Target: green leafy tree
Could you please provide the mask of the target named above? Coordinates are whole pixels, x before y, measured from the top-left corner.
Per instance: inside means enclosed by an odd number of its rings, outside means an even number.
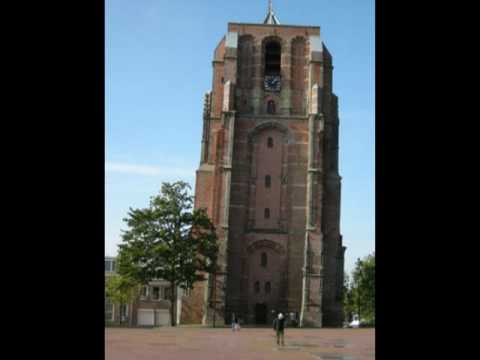
[[[152,197],[148,208],[140,209],[130,209],[128,215],[124,220],[129,228],[123,234],[123,240],[119,248],[118,272],[136,280],[146,286],[152,279],[164,279],[171,284],[170,299],[171,324],[175,327],[175,303],[177,286],[186,289],[192,289],[195,282],[205,280],[204,273],[213,273],[216,269],[218,249],[216,232],[212,223],[203,209],[193,209],[193,198],[189,193],[190,188],[187,183],[181,181],[173,183],[163,183],[159,195]]]
[[[346,321],[348,322],[352,321],[352,316],[355,311],[354,297],[353,294],[351,281],[349,276],[346,272],[344,275],[343,296],[343,300],[344,316]]]
[[[141,289],[141,285],[134,279],[130,277],[119,275],[114,275],[108,277],[105,283],[105,294],[113,304],[119,304],[121,309],[123,305],[130,304],[135,301],[139,294]],[[120,325],[122,322],[122,318],[120,315],[119,319]],[[131,324],[131,317],[129,317],[130,326]]]
[[[347,321],[351,321],[355,313],[365,321],[374,324],[375,320],[375,255],[374,253],[356,261],[356,265],[350,277],[347,273],[344,275],[343,298],[343,305],[345,318]]]
[[[358,259],[352,275],[353,280],[350,288],[352,301],[357,312],[360,317],[368,321],[375,321],[375,254],[369,255],[362,259]]]

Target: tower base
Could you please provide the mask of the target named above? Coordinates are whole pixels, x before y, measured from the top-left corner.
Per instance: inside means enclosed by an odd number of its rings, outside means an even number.
[[[322,313],[320,310],[312,309],[304,312],[303,324],[302,327],[308,327],[321,328],[323,324],[322,321]]]

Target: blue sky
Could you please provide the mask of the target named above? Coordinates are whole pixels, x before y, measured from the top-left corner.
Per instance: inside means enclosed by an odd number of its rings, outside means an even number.
[[[265,17],[268,0],[227,1],[223,0],[181,1],[153,0],[106,0],[106,174],[105,178],[106,204],[105,255],[116,255],[124,219],[129,207],[146,207],[150,197],[158,192],[162,182],[182,179],[194,185],[196,169],[199,163],[202,122],[203,94],[211,89],[213,50],[226,32],[228,22],[261,23]],[[305,0],[273,0],[275,12],[282,24],[320,26],[323,40],[333,56],[334,73],[333,82],[334,91],[339,97],[340,133],[340,174],[342,178],[341,230],[347,247],[345,265],[347,272],[352,269],[356,259],[372,252],[375,246],[375,195],[374,191],[375,95],[374,0],[337,0],[333,1]]]

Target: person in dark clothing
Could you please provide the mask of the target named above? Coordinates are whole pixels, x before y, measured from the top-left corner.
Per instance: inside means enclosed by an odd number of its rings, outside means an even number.
[[[238,320],[235,314],[236,313],[232,313],[232,331],[238,330],[237,329],[237,324]]]
[[[277,317],[274,321],[273,325],[276,332],[277,338],[277,345],[281,345],[284,346],[284,334],[285,322],[285,318],[281,312],[280,312]]]

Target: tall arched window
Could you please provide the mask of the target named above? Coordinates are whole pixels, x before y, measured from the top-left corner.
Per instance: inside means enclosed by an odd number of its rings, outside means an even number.
[[[275,41],[271,41],[266,45],[265,50],[265,76],[274,75],[280,75],[281,63],[281,45]]]
[[[256,281],[254,287],[254,289],[255,293],[259,293],[260,291],[260,285],[259,281]]]
[[[266,175],[265,178],[265,186],[266,188],[270,188],[271,186],[271,177],[270,175]]]
[[[267,259],[267,255],[264,251],[261,255],[261,266],[263,267],[267,267],[268,257]]]

